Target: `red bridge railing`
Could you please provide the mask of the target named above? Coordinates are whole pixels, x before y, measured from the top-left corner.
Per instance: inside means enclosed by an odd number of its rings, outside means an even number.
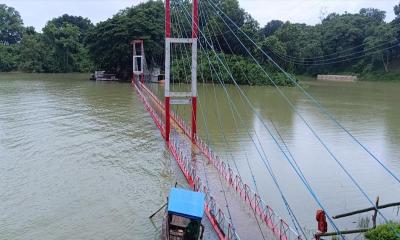
[[[191,187],[196,191],[200,191],[206,194],[206,199],[206,205],[205,203],[206,214],[210,221],[219,238],[225,240],[240,240],[232,225],[226,218],[223,211],[219,208],[218,208],[215,200],[210,193],[209,189],[202,182],[200,178],[196,174],[196,172],[191,162],[191,158],[184,154],[184,152],[180,150],[178,141],[170,141],[167,146],[173,156],[188,182]],[[164,126],[163,122],[158,115],[151,106],[144,95],[137,85],[133,84],[147,111],[149,112],[153,120],[157,126],[164,136]]]
[[[212,149],[197,135],[196,135],[194,143],[214,166],[219,173],[244,201],[260,218],[279,240],[302,240],[302,237],[297,234],[279,215],[275,213],[271,207],[262,200],[262,199],[248,184],[244,183],[240,176],[214,153]],[[191,137],[191,130],[182,118],[178,116],[175,112],[171,111],[171,118],[183,132],[186,136]],[[163,102],[159,100],[157,96],[142,83],[138,83],[143,90],[150,96],[153,102],[157,104],[160,109],[164,111],[164,106]],[[157,126],[164,135],[163,125],[162,120],[158,119],[159,124],[155,121]],[[154,115],[154,110],[149,111],[152,116]],[[220,215],[224,213],[216,213]],[[206,193],[205,191],[201,191]],[[229,233],[229,226],[228,231]]]

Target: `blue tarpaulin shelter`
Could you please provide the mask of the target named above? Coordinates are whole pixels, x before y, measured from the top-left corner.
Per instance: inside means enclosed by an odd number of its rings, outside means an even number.
[[[202,219],[204,212],[205,198],[205,194],[200,192],[195,192],[177,188],[172,188],[169,194],[168,203],[168,213],[170,213],[191,219],[200,220]]]

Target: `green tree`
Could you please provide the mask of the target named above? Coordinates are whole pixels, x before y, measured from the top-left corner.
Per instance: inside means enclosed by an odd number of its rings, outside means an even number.
[[[43,41],[43,36],[40,34],[34,33],[36,34],[25,34],[19,46],[18,66],[19,70],[26,72],[36,72],[40,73],[45,72],[60,72],[61,70],[55,62],[55,58],[53,50],[50,46]]]
[[[310,40],[309,35],[311,27],[304,24],[294,24],[287,22],[276,32],[275,36],[284,44],[286,51],[288,55],[294,58],[303,58],[301,50],[308,42]]]
[[[230,75],[225,69],[225,67],[229,68],[230,72],[238,84],[251,85],[272,85],[271,79],[278,85],[292,85],[292,82],[288,79],[284,75],[274,71],[268,64],[261,64],[261,66],[265,71],[269,73],[269,78],[256,62],[248,58],[237,55],[218,53],[217,54],[211,51],[201,51],[198,56],[198,81],[200,82],[204,81],[209,82],[213,81],[218,85],[220,81],[224,83],[230,84],[234,83]],[[172,77],[176,79],[190,79],[190,72],[185,70],[185,66],[190,66],[191,60],[190,58],[182,58],[172,62]],[[224,65],[220,62],[223,61]]]
[[[378,9],[372,8],[362,8],[360,11],[360,15],[371,18],[376,21],[382,23],[386,17],[386,15],[385,11],[382,11]]]
[[[36,31],[34,27],[33,26],[29,26],[25,28],[24,31],[24,36],[27,35],[32,35],[36,34]]]
[[[119,77],[126,79],[130,77],[132,69],[132,47],[129,43],[135,39],[143,39],[145,45],[146,57],[148,65],[155,65],[163,63],[164,47],[164,5],[162,1],[150,1],[140,4],[134,7],[128,8],[121,11],[113,17],[105,21],[98,24],[92,29],[88,33],[86,41],[89,49],[89,53],[98,69],[102,69],[110,72],[117,73]]]
[[[370,71],[378,69],[382,67],[385,72],[389,72],[388,66],[393,57],[393,53],[394,49],[384,49],[393,45],[397,42],[395,29],[389,24],[384,24],[374,29],[374,33],[369,36],[365,38],[364,43],[365,41],[365,48],[372,49],[372,54],[369,54],[362,60],[365,66],[363,71]],[[374,46],[381,46],[385,47],[382,51],[381,48],[374,48]]]
[[[246,13],[239,5],[238,0],[219,0],[212,3],[204,3],[203,11],[206,17],[206,23],[204,27],[209,33],[210,36],[215,36],[213,39],[214,42],[219,42],[221,46],[221,51],[227,53],[231,53],[231,49],[234,54],[245,56],[247,53],[235,36],[231,31],[231,29],[235,30],[238,25],[242,30],[256,41],[260,37],[259,32],[259,23],[253,19],[250,14]],[[245,37],[241,36],[241,40],[248,46],[252,46]],[[220,9],[236,24],[234,24],[224,15],[215,10]],[[225,22],[221,20],[221,15],[225,20]]]
[[[12,45],[6,45],[0,44],[0,72],[6,72],[13,71],[17,69],[17,51],[16,46]]]
[[[396,16],[396,17],[400,17],[400,2],[398,5],[394,6],[394,12]]]
[[[74,16],[66,14],[62,15],[62,16],[52,19],[49,23],[55,24],[56,28],[61,28],[67,23],[78,28],[80,33],[79,38],[79,42],[83,43],[84,38],[85,38],[88,31],[94,27],[93,23],[87,18],[84,18],[80,16]]]
[[[269,22],[260,30],[262,36],[267,37],[273,35],[284,23],[282,21],[278,20],[273,20]]]
[[[15,9],[4,4],[0,4],[0,44],[7,45],[18,43],[21,40],[24,28],[23,27],[23,22],[20,15],[18,11],[15,10]]]
[[[394,12],[396,16],[396,17],[391,24],[392,24],[395,29],[397,29],[397,38],[400,42],[400,3],[394,7]]]
[[[90,29],[90,24],[83,25],[83,27],[78,23],[71,21],[71,19],[75,19],[82,20],[85,24],[87,21],[80,17],[73,17],[66,15],[49,21],[43,29],[43,41],[50,46],[49,53],[54,56],[54,65],[53,69],[64,72],[77,72],[88,71],[91,69],[88,53],[83,42],[85,31]]]
[[[279,40],[277,36],[272,35],[266,38],[260,42],[260,46],[263,50],[265,52],[274,59],[279,64],[287,69],[292,68],[292,65],[288,64],[284,59],[287,54],[286,48],[284,44]],[[258,59],[262,59],[264,63],[268,62],[268,59],[262,54],[258,51]]]

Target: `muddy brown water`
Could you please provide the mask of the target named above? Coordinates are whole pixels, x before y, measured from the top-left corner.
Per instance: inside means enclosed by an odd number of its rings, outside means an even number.
[[[162,215],[157,216],[153,224],[147,217],[164,202],[170,187],[176,181],[185,182],[165,147],[160,134],[129,84],[86,81],[86,75],[39,75],[7,74],[0,77],[0,239],[158,239]],[[199,133],[221,157],[240,173],[243,179],[254,187],[253,174],[258,189],[264,200],[273,207],[278,214],[291,222],[281,198],[253,142],[259,139],[283,192],[299,220],[308,229],[315,229],[314,212],[319,208],[283,156],[259,119],[241,99],[239,93],[234,86],[228,86],[229,99],[222,86],[199,85]],[[303,85],[315,97],[348,129],[396,174],[400,176],[400,83],[360,82],[349,83],[333,82],[308,82]],[[333,215],[363,207],[369,207],[369,203],[316,139],[301,119],[289,106],[274,88],[270,87],[242,87],[265,123],[270,126],[272,120],[311,185],[329,211]],[[293,103],[295,107],[319,135],[362,187],[372,200],[379,195],[382,203],[398,201],[400,196],[400,186],[370,157],[316,108],[311,101],[294,88],[282,88],[284,92]],[[337,221],[338,226],[349,229],[357,227],[357,221],[368,214]],[[389,219],[400,220],[395,209],[388,209],[381,212]],[[187,116],[188,109],[181,107],[175,111]],[[231,100],[240,114],[232,114]],[[161,93],[163,87],[154,85],[152,89]]]

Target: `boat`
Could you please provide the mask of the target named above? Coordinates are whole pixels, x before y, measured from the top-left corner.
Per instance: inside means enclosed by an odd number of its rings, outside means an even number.
[[[101,81],[119,81],[119,80],[116,76],[116,74],[109,74],[104,71],[95,71],[95,73],[91,75],[91,76],[90,80]]]
[[[204,227],[201,222],[204,214],[205,198],[205,194],[200,192],[196,192],[178,188],[172,188],[169,194],[167,206],[165,213],[161,239],[166,240],[198,240],[203,239]]]

